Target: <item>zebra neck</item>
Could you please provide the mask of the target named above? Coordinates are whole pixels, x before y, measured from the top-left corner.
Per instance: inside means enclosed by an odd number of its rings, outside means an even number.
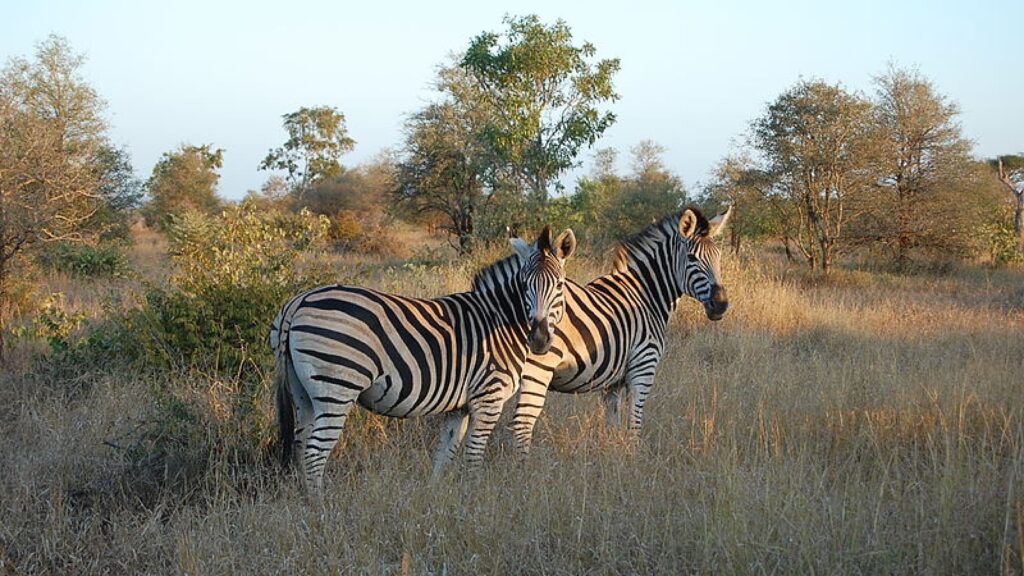
[[[638,293],[645,307],[649,309],[656,317],[667,323],[676,306],[681,294],[673,275],[671,266],[660,261],[652,262],[642,259],[631,259],[627,270],[623,273],[630,278],[632,283],[638,287]]]
[[[524,297],[516,278],[522,265],[517,257],[513,255],[497,262],[478,272],[473,279],[471,293],[479,303],[489,313],[489,318],[502,325],[516,325],[525,327],[526,317],[522,304]]]
[[[648,307],[666,322],[673,312],[682,293],[680,288],[683,284],[676,279],[675,257],[679,254],[687,254],[686,242],[677,235],[670,218],[646,229],[637,236],[624,242],[620,246],[616,259],[615,267],[618,272],[629,273],[642,288]]]

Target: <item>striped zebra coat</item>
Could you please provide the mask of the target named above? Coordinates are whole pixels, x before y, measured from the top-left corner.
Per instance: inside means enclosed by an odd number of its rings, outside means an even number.
[[[575,250],[575,237],[569,229],[553,241],[550,227],[546,227],[533,245],[512,238],[516,253],[477,273],[471,291],[432,299],[409,298],[365,288],[338,285],[316,288],[294,297],[281,309],[270,330],[270,343],[277,358],[277,405],[283,464],[290,465],[294,448],[298,446],[308,487],[320,489],[325,464],[342,431],[349,412],[356,403],[378,414],[402,418],[449,412],[435,464],[435,475],[454,457],[468,428],[465,458],[472,467],[478,465],[506,400],[517,390],[528,352],[544,354],[550,349],[552,329],[563,313],[564,262]]]
[[[642,424],[644,407],[664,351],[666,327],[680,297],[689,296],[701,302],[709,319],[720,320],[729,306],[726,291],[721,282],[720,251],[713,240],[727,222],[731,209],[709,221],[697,210],[692,208],[660,220],[620,246],[614,273],[596,279],[584,286],[567,280],[565,292],[566,311],[563,321],[557,325],[553,344],[548,354],[529,357],[511,428],[519,451],[529,452],[534,425],[543,408],[548,390],[566,393],[581,393],[600,390],[604,394],[608,424],[618,426],[620,407],[625,397],[629,398],[628,429],[638,435]]]

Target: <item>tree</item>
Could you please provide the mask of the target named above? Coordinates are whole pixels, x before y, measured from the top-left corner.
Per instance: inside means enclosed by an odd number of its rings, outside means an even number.
[[[491,190],[486,187],[484,177],[488,160],[479,138],[492,111],[481,100],[478,87],[473,78],[457,65],[440,67],[434,86],[441,98],[411,116],[405,124],[405,145],[396,169],[397,184],[395,190],[401,204],[423,215],[440,214],[442,218],[440,227],[448,233],[451,243],[462,253],[469,253],[474,249],[478,234],[477,221],[480,211],[489,199]]]
[[[208,214],[216,213],[221,208],[222,203],[216,192],[219,175],[216,171],[223,166],[223,149],[215,149],[209,144],[198,146],[183,144],[177,150],[164,153],[153,169],[152,174],[146,185],[150,199],[144,211],[147,224],[166,230],[174,218],[189,209]]]
[[[997,170],[998,177],[1005,191],[1009,192],[1014,208],[1014,232],[1017,238],[1019,250],[1024,255],[1024,154],[1016,155],[1003,155],[989,161],[990,165]]]
[[[10,275],[14,266],[43,242],[83,238],[82,225],[92,218],[101,204],[101,193],[97,188],[101,170],[97,169],[96,160],[105,141],[106,124],[102,116],[105,104],[79,74],[84,58],[73,52],[66,40],[58,36],[51,36],[37,45],[33,61],[17,58],[10,59],[0,74],[0,322],[5,318]],[[2,329],[0,325],[0,354],[3,348]]]
[[[792,246],[793,241],[792,232],[796,229],[798,220],[794,204],[781,194],[770,174],[760,167],[747,155],[741,154],[724,158],[715,169],[713,180],[705,187],[702,204],[710,208],[731,204],[735,209],[729,221],[730,245],[735,253],[740,251],[742,239],[778,238],[784,249],[788,260],[793,261]]]
[[[472,253],[476,239],[476,218],[486,198],[482,180],[482,170],[477,157],[472,118],[460,110],[460,102],[455,100],[430,105],[412,116],[406,124],[405,159],[399,164],[397,193],[400,199],[420,213],[441,213],[444,217],[442,228],[457,242],[452,244],[462,253]]]
[[[626,233],[638,230],[648,224],[653,220],[682,209],[687,201],[687,194],[681,178],[666,168],[662,157],[665,152],[664,147],[650,140],[644,140],[631,149],[632,159],[632,175],[626,185],[620,209],[630,221]]]
[[[681,209],[688,199],[681,179],[666,168],[662,159],[665,149],[654,141],[644,140],[631,149],[631,173],[625,176],[618,175],[615,170],[616,152],[611,149],[602,149],[595,154],[593,173],[579,180],[574,194],[566,200],[556,199],[549,204],[549,218],[562,224],[575,225],[588,240],[601,243],[621,240],[661,217]],[[565,211],[575,211],[575,215],[567,216]]]
[[[857,196],[871,181],[872,145],[874,140],[871,128],[871,104],[863,98],[847,92],[839,86],[817,81],[802,81],[775,99],[764,115],[753,122],[751,138],[753,146],[765,159],[767,172],[780,193],[795,205],[800,224],[796,233],[799,247],[811,268],[820,268],[824,274],[828,273],[848,219],[851,196]]]
[[[612,79],[620,66],[618,58],[592,62],[596,50],[592,44],[573,45],[570,28],[561,20],[550,26],[543,25],[536,15],[523,17],[506,17],[507,32],[502,35],[486,32],[473,39],[461,62],[461,67],[474,81],[480,101],[491,113],[477,136],[489,156],[486,175],[492,188],[507,186],[528,190],[536,201],[546,201],[549,186],[564,171],[578,165],[577,156],[584,146],[592,146],[616,118],[613,113],[598,109],[602,104],[616,100]]]
[[[297,111],[283,116],[285,128],[290,138],[280,147],[271,150],[259,166],[259,170],[285,170],[295,195],[301,200],[312,185],[325,180],[339,176],[344,170],[339,160],[342,155],[354,148],[355,141],[348,136],[344,115],[334,107],[322,106],[310,108],[302,107]]]
[[[556,199],[549,203],[549,220],[561,227],[573,227],[579,238],[584,239],[589,243],[602,243],[618,239],[616,233],[612,231],[609,221],[616,213],[616,205],[622,197],[626,179],[617,172],[618,151],[613,148],[604,148],[594,151],[591,173],[578,179],[574,192],[567,200]]]
[[[362,213],[378,220],[387,210],[387,204],[390,194],[396,187],[393,160],[386,151],[369,162],[350,169],[331,179],[322,181],[310,188],[306,195],[305,206],[313,213],[333,217],[342,211]]]
[[[97,150],[95,161],[97,172],[97,193],[101,202],[95,214],[86,222],[85,227],[96,231],[102,239],[129,239],[130,217],[132,211],[140,207],[144,192],[144,184],[135,175],[127,149],[104,145]]]
[[[285,179],[278,175],[271,175],[258,190],[248,190],[241,203],[253,208],[267,212],[276,211],[283,211],[289,207],[291,199],[289,186]]]
[[[899,265],[903,265],[915,249],[925,249],[944,254],[967,249],[968,235],[952,233],[958,229],[966,230],[977,218],[964,208],[963,195],[969,193],[972,172],[971,143],[963,137],[957,120],[958,107],[936,92],[934,86],[917,72],[890,67],[886,73],[875,78],[877,93],[874,105],[874,122],[878,132],[878,193],[867,196],[859,228],[862,237],[887,247]]]

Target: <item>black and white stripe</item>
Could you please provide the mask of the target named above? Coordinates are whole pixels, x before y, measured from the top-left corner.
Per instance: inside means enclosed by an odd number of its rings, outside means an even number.
[[[400,418],[450,412],[435,469],[438,473],[457,451],[468,426],[466,458],[471,465],[478,465],[505,401],[517,390],[528,350],[545,354],[551,343],[549,326],[561,318],[565,260],[575,248],[575,238],[569,229],[553,242],[547,226],[533,246],[514,238],[517,253],[477,273],[472,291],[431,299],[410,298],[359,287],[336,285],[317,288],[296,296],[284,306],[271,327],[270,342],[277,356],[277,399],[283,462],[291,463],[293,445],[300,450],[307,484],[315,489],[321,487],[324,466],[343,429],[350,410],[356,404],[379,414]]]
[[[660,220],[620,246],[614,272],[596,279],[584,286],[571,281],[566,281],[565,294],[566,310],[564,319],[555,327],[554,340],[549,353],[528,358],[512,427],[518,448],[525,453],[530,447],[534,425],[543,408],[548,389],[571,394],[601,390],[605,397],[607,419],[612,426],[619,424],[619,408],[624,396],[630,399],[628,427],[635,434],[639,434],[645,404],[664,350],[666,327],[680,297],[686,295],[701,301],[710,320],[720,320],[727,310],[728,302],[719,267],[721,253],[713,240],[727,222],[731,209],[709,221],[697,210],[692,208]]]

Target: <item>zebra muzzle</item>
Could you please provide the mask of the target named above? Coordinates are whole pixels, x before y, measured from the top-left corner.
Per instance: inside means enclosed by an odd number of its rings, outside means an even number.
[[[532,323],[529,329],[527,343],[532,354],[545,354],[550,349],[552,342],[552,337],[549,320],[545,319]]]
[[[720,320],[724,317],[729,305],[727,293],[725,288],[716,284],[712,290],[710,298],[703,303],[707,317],[714,322]]]

